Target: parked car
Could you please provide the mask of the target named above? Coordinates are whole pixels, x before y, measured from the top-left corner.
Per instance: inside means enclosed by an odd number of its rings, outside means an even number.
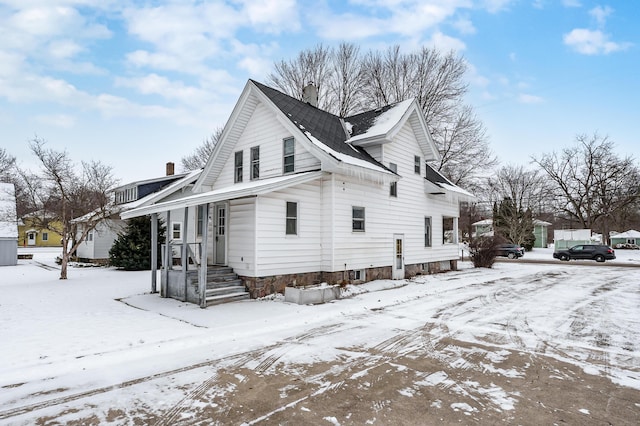
[[[524,256],[524,248],[516,244],[500,244],[496,249],[496,256],[500,256],[507,257],[510,259],[516,259]]]
[[[558,250],[553,253],[553,257],[560,260],[565,261],[582,259],[593,260],[600,262],[605,262],[605,260],[612,260],[616,258],[614,249],[606,245],[598,245],[594,244],[592,245],[577,245],[568,249]]]

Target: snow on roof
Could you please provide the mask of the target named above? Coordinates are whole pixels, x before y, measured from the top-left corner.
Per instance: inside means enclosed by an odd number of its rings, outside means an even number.
[[[473,226],[477,226],[492,225],[493,220],[491,219],[485,219],[476,222],[471,225]]]
[[[16,208],[15,189],[13,184],[0,182],[0,238],[5,238],[18,239],[18,232],[16,212]]]
[[[397,103],[374,119],[373,125],[368,128],[365,132],[347,139],[346,143],[352,143],[360,140],[378,137],[385,135],[392,130],[394,126],[398,124],[404,114],[412,103],[414,98],[412,98]],[[345,120],[345,124],[348,129],[352,127],[351,123]]]
[[[173,182],[159,190],[137,200],[121,205],[122,209],[125,210],[133,209],[157,200],[169,195],[198,178],[202,172],[202,169],[198,169],[186,174],[181,178]]]
[[[611,238],[640,238],[640,232],[639,232],[635,230],[630,230],[614,235],[611,236]]]

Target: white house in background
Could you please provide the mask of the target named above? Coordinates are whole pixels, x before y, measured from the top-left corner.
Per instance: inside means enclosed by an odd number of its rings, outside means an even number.
[[[629,230],[625,232],[612,235],[610,237],[611,246],[615,248],[624,248],[636,246],[640,245],[640,232],[633,230]]]
[[[17,264],[18,230],[18,222],[16,214],[16,204],[15,189],[13,184],[0,182],[0,266],[8,266]]]
[[[198,303],[203,307],[223,296],[213,290],[209,276],[214,265],[230,267],[253,298],[284,291],[286,286],[304,286],[323,282],[332,283],[362,282],[377,279],[400,279],[418,274],[456,269],[459,257],[458,234],[459,201],[473,199],[472,195],[450,182],[426,163],[440,158],[417,102],[410,100],[345,118],[318,109],[316,92],[312,86],[305,87],[305,102],[249,79],[202,173],[189,196],[122,212],[123,219],[152,213],[154,219],[161,215],[169,225],[169,243],[163,256],[162,295]]]
[[[79,245],[76,254],[79,259],[95,262],[104,262],[108,261],[110,249],[119,234],[126,226],[126,222],[119,217],[121,212],[130,209],[148,205],[154,202],[170,199],[173,194],[184,190],[188,185],[192,185],[200,174],[200,170],[175,176],[173,163],[167,163],[167,174],[162,177],[132,182],[113,189],[114,203],[112,210],[113,214],[107,219],[100,220],[93,230],[88,233],[84,242]],[[93,212],[73,220],[78,226],[77,232],[79,236],[90,223]]]
[[[537,219],[533,219],[534,228],[533,233],[535,238],[533,248],[546,248],[548,245],[548,236],[547,238],[548,227],[552,225],[551,223]],[[484,236],[489,237],[494,235],[493,228],[493,219],[484,219],[471,224],[474,228],[474,237]]]

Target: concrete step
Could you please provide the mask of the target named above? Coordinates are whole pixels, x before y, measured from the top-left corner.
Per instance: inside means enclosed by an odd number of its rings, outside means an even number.
[[[238,293],[226,294],[214,296],[207,296],[206,301],[207,307],[210,306],[242,300],[248,299],[251,297],[247,291],[242,293]]]
[[[244,290],[244,285],[243,285],[241,280],[236,277],[235,279],[227,281],[217,281],[213,282],[211,281],[207,282],[206,290],[207,288],[207,290],[219,288],[224,287],[231,287],[236,286]]]
[[[207,297],[221,295],[225,294],[240,293],[246,293],[245,287],[241,286],[230,286],[228,287],[219,287],[206,290],[205,295]]]

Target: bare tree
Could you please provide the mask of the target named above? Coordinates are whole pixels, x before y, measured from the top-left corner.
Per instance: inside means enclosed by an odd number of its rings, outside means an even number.
[[[45,141],[37,137],[29,143],[31,150],[38,159],[40,164],[39,174],[23,170],[19,171],[31,205],[33,224],[36,228],[55,232],[62,236],[62,250],[60,279],[67,279],[68,262],[71,255],[100,221],[113,214],[111,199],[109,191],[118,183],[113,176],[111,167],[95,161],[81,163],[81,172],[76,171],[76,166],[66,151],[57,151],[45,148]],[[73,219],[83,217],[83,231],[78,233],[77,226]]]
[[[632,156],[620,157],[614,152],[614,143],[606,137],[601,137],[596,133],[590,136],[584,134],[576,136],[576,144],[557,153],[544,154],[538,159],[534,157],[533,161],[541,167],[554,184],[553,189],[557,209],[580,227],[598,230],[608,239],[611,218],[618,212],[637,202],[640,195],[640,172]]]
[[[209,138],[205,139],[200,146],[198,146],[194,152],[186,156],[181,159],[181,166],[184,171],[189,171],[201,169],[205,166],[212,153],[214,148],[221,136],[224,129],[223,127],[217,127]]]
[[[436,49],[424,47],[416,53],[402,53],[399,46],[393,46],[384,51],[372,51],[360,56],[360,51],[354,44],[342,43],[335,51],[320,45],[314,49],[301,52],[293,61],[276,63],[274,72],[268,76],[268,82],[287,94],[300,99],[302,87],[312,80],[319,88],[319,104],[322,109],[343,117],[368,109],[381,107],[411,98],[415,98],[423,112],[430,132],[444,159],[435,167],[457,184],[466,187],[476,184],[482,173],[498,163],[491,151],[484,126],[463,99],[468,87],[464,77],[467,67],[463,58],[452,51],[444,54]]]
[[[449,128],[445,123],[439,123],[433,130],[433,137],[437,141],[441,156],[436,168],[449,178],[455,184],[476,191],[480,185],[480,179],[486,176],[490,169],[498,164],[497,158],[490,149],[486,130],[483,124],[475,115],[470,106],[463,106],[454,116]]]
[[[521,165],[506,165],[496,170],[493,176],[486,179],[486,188],[488,188],[488,199],[492,202],[500,201],[508,198],[513,201],[515,207],[519,210],[524,210],[529,209],[535,213],[547,211],[551,209],[550,187],[546,178],[543,174],[541,170],[528,170]]]
[[[0,148],[0,182],[4,182],[13,183],[14,178],[15,174],[13,173],[15,169],[16,159],[7,152],[4,148]]]

